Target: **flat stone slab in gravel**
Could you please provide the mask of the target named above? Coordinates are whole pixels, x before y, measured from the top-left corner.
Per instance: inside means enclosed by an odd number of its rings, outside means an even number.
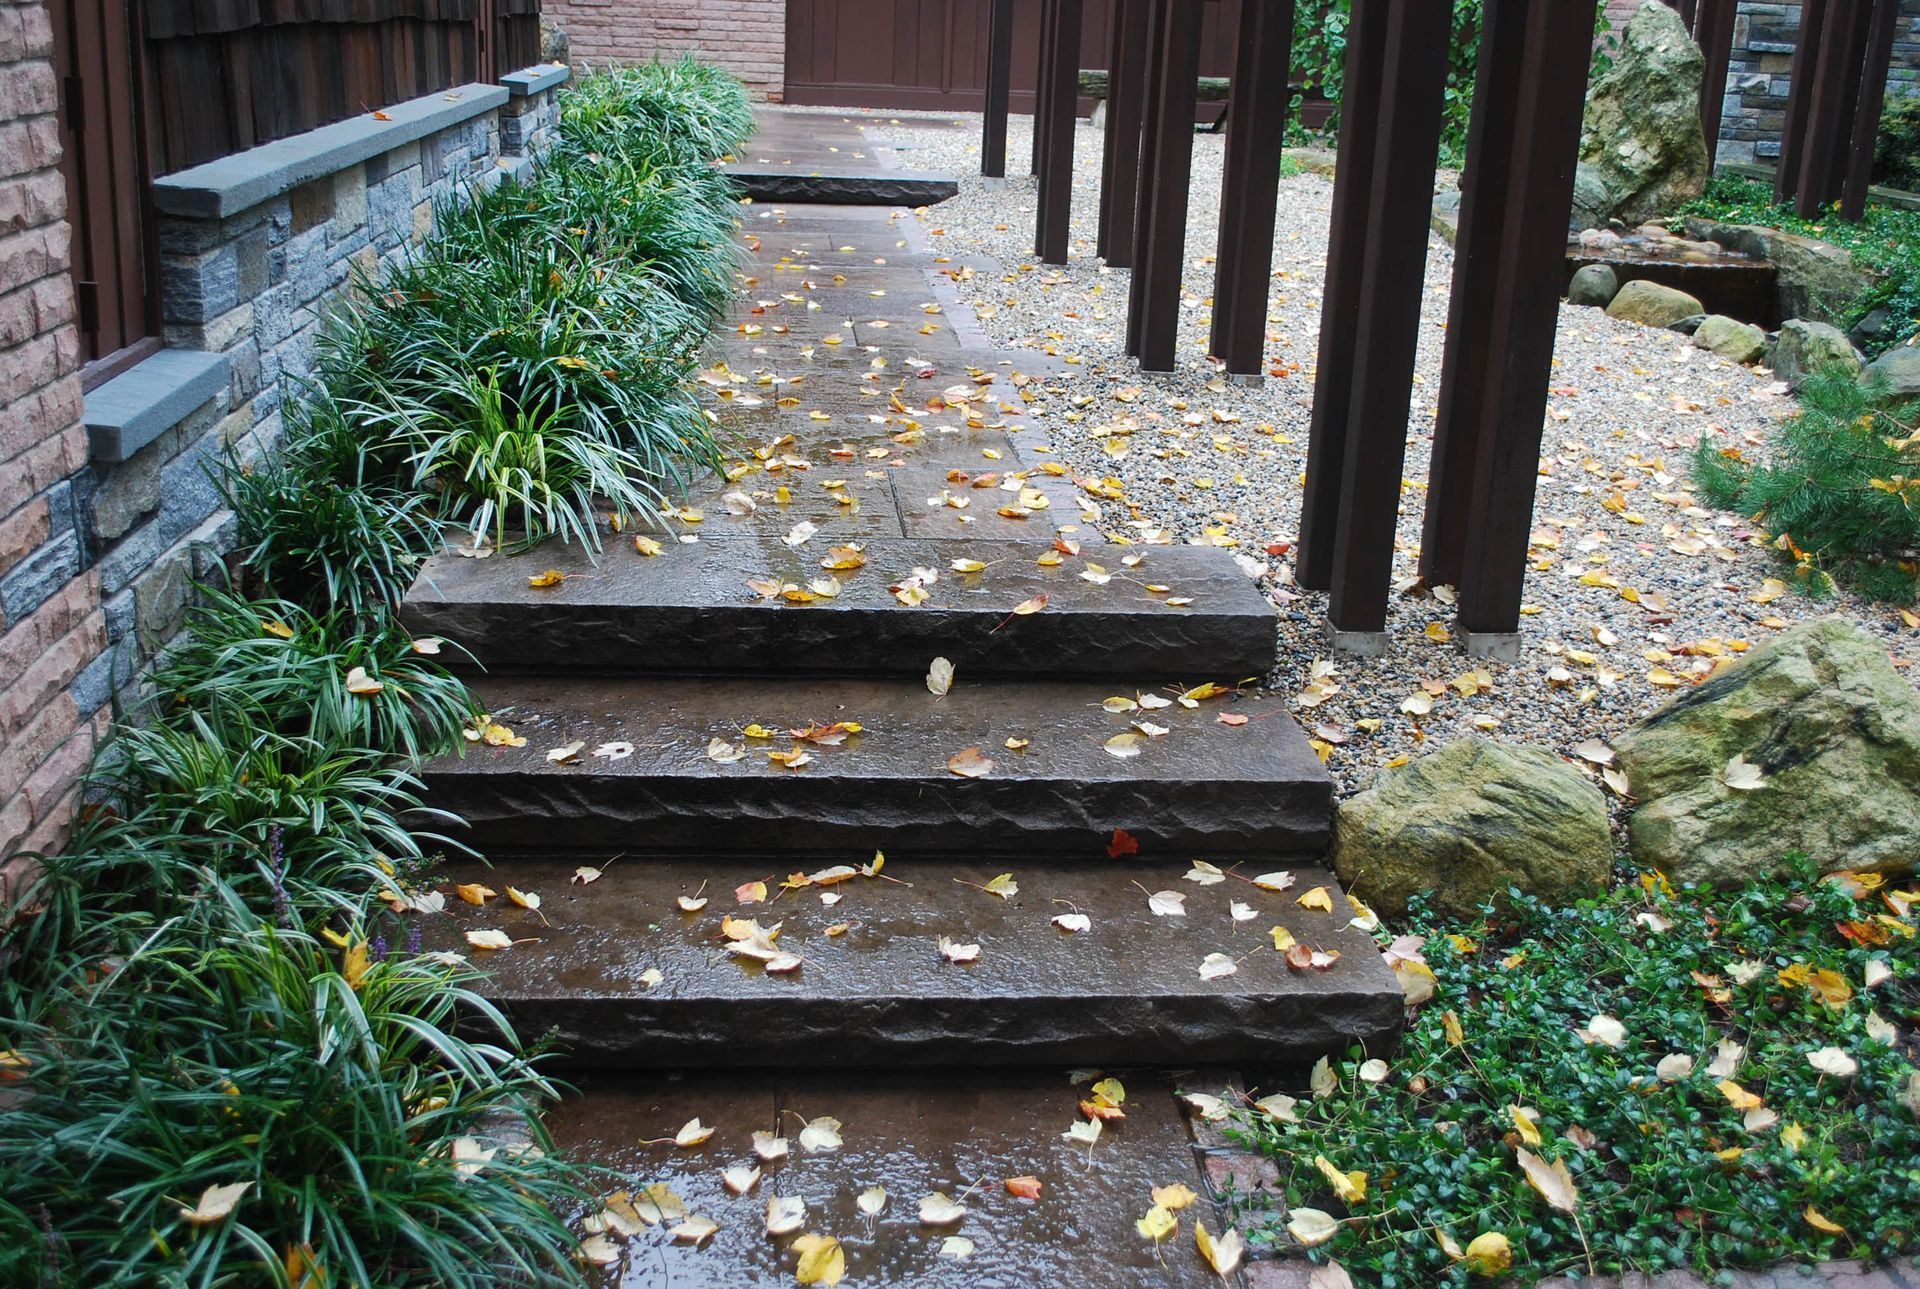
[[[937,856],[964,842],[973,854],[1055,855],[1105,861],[1116,828],[1137,836],[1143,857],[1222,858],[1317,853],[1327,840],[1332,787],[1326,771],[1277,696],[1254,692],[1144,712],[1108,713],[1102,700],[1136,691],[1113,682],[973,685],[963,675],[950,694],[935,698],[921,681],[720,679],[498,679],[476,686],[483,703],[528,742],[519,748],[478,745],[425,766],[428,803],[468,820],[467,840],[489,854],[570,851],[606,856],[623,850],[762,852],[868,858],[874,850]],[[836,746],[796,741],[783,732],[854,721],[865,728]],[[1136,742],[1137,755],[1116,758],[1105,746],[1144,717],[1169,732]],[[950,769],[950,757],[974,748],[993,761],[991,773],[969,778]],[[708,756],[711,739],[741,745],[741,759],[724,765]],[[767,755],[800,748],[810,759],[788,769]],[[580,760],[558,765],[547,753],[580,742]],[[620,760],[592,754],[607,742],[633,745]],[[747,739],[741,731],[755,722],[780,736]],[[1218,723],[1220,714],[1248,718],[1243,726]],[[1029,740],[1021,751],[1006,749],[1008,738]]]
[[[504,1007],[528,1037],[557,1030],[562,1058],[572,1065],[631,1068],[916,1067],[1134,1062],[1167,1065],[1255,1062],[1303,1067],[1357,1043],[1377,1052],[1390,1048],[1404,1012],[1401,990],[1326,871],[1298,869],[1295,888],[1275,893],[1232,878],[1204,887],[1183,879],[1187,862],[1125,860],[1097,866],[933,858],[888,862],[882,875],[782,892],[790,866],[782,857],[665,859],[639,855],[612,862],[591,884],[576,883],[573,859],[458,865],[448,878],[539,893],[538,912],[496,899],[479,908],[448,896],[452,918],[435,921],[436,948],[462,949],[465,930],[495,929],[514,937],[513,948],[481,955],[491,973],[481,992]],[[753,959],[728,955],[720,926],[728,914],[780,928],[777,947],[802,959],[797,970],[772,974]],[[1278,925],[1306,944],[1342,955],[1326,970],[1293,971],[1271,941]],[[940,937],[979,946],[978,960],[959,965],[941,956]],[[1184,916],[1158,916],[1149,906],[1150,891],[1184,895]],[[1200,965],[1214,953],[1238,962],[1231,975],[1204,980]],[[1338,912],[1302,909],[1299,894],[1326,887]],[[1051,920],[1071,910],[1091,919],[1088,929],[1068,933]],[[1009,871],[1018,890],[1006,899],[981,888]],[[737,887],[765,882],[768,900],[739,903]],[[1245,904],[1254,916],[1236,921],[1229,903]],[[1238,870],[1248,879],[1276,865]],[[683,912],[680,897],[706,903]]]
[[[957,665],[963,683],[989,676],[1107,676],[1143,681],[1234,682],[1262,674],[1274,645],[1274,610],[1224,551],[1201,547],[1092,547],[1050,569],[1037,565],[1053,541],[1040,520],[1027,540],[961,537],[865,540],[865,567],[838,571],[839,595],[805,604],[761,596],[750,579],[802,586],[830,575],[820,564],[831,548],[823,537],[794,550],[782,538],[791,516],[758,534],[709,520],[716,533],[697,542],[664,544],[660,556],[641,556],[630,545],[608,546],[594,565],[580,547],[551,544],[524,557],[475,560],[447,554],[429,560],[402,607],[410,630],[454,640],[490,671],[721,672],[921,677],[936,655]],[[910,608],[889,591],[919,567],[936,571],[926,602]],[[568,575],[560,585],[534,589],[528,576],[552,569]],[[957,573],[950,565],[962,557],[988,565],[981,573]],[[1038,612],[1015,616],[1014,609],[1043,594],[1048,604]],[[892,515],[890,499],[862,508],[868,516]],[[1079,575],[1097,566],[1112,580],[1098,585]]]
[[[975,1074],[594,1079],[549,1117],[558,1143],[572,1155],[615,1171],[614,1187],[634,1191],[660,1181],[721,1229],[699,1248],[674,1243],[657,1227],[625,1244],[623,1260],[601,1283],[623,1289],[791,1289],[798,1233],[770,1239],[764,1231],[769,1196],[798,1197],[806,1202],[805,1230],[840,1239],[847,1261],[845,1285],[933,1289],[1097,1285],[1101,1289],[1201,1289],[1219,1284],[1193,1250],[1193,1220],[1218,1232],[1221,1219],[1206,1200],[1184,1211],[1180,1234],[1157,1251],[1132,1228],[1155,1187],[1179,1181],[1201,1190],[1180,1112],[1163,1077],[1127,1077],[1127,1119],[1110,1124],[1092,1149],[1061,1139],[1086,1091],[1052,1071]],[[791,1142],[789,1157],[765,1168],[754,1190],[734,1197],[722,1185],[722,1169],[755,1164],[751,1132],[783,1132]],[[935,1190],[962,1200],[968,1212],[960,1221],[938,1229],[918,1222],[918,1201]],[[806,1153],[797,1138],[806,1121],[825,1115],[841,1120],[843,1145],[832,1152]],[[691,1151],[635,1142],[671,1136],[695,1116],[717,1131]],[[1004,1189],[1006,1177],[1037,1177],[1043,1187],[1038,1200],[1016,1199]],[[887,1190],[887,1206],[871,1220],[857,1209],[857,1196],[875,1185]],[[963,1236],[975,1247],[964,1261],[939,1255],[949,1235]]]

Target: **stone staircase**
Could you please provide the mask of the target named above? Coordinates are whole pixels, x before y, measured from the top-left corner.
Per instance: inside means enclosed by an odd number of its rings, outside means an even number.
[[[539,907],[450,900],[440,946],[466,951],[465,931],[500,930],[515,943],[484,956],[491,996],[530,1038],[550,1031],[587,1092],[558,1116],[562,1143],[734,1216],[703,1250],[653,1240],[618,1271],[623,1284],[791,1284],[791,1259],[718,1184],[718,1169],[747,1159],[746,1134],[831,1112],[847,1123],[847,1149],[786,1164],[825,1228],[849,1243],[849,1283],[1027,1285],[1061,1274],[1097,1285],[1217,1283],[1185,1248],[1159,1256],[1122,1221],[1052,1215],[1015,1240],[1024,1209],[974,1234],[980,1261],[941,1258],[911,1217],[917,1195],[993,1175],[1042,1174],[1056,1204],[1144,1213],[1147,1185],[1209,1176],[1170,1086],[1218,1091],[1232,1069],[1295,1069],[1356,1043],[1384,1052],[1402,1020],[1399,989],[1321,862],[1331,814],[1331,782],[1279,697],[1241,684],[1269,669],[1276,615],[1225,550],[1169,545],[1057,463],[1031,405],[1045,402],[1046,359],[991,350],[911,219],[881,207],[744,207],[743,294],[720,334],[701,391],[728,440],[734,478],[697,486],[672,534],[613,537],[597,560],[552,546],[519,558],[435,558],[404,606],[412,629],[457,641],[484,670],[474,687],[522,746],[475,745],[424,770],[429,803],[469,821],[461,837],[492,863],[455,863],[452,879],[537,894]],[[1127,1069],[1138,1102],[1092,1152],[1059,1136],[1078,1113],[1065,1067]],[[863,1167],[873,1180],[900,1171],[896,1241],[851,1208]],[[651,1144],[697,1114],[718,1127],[713,1153]],[[1274,946],[1273,928],[1339,957],[1326,969],[1294,969]],[[944,695],[926,683],[936,656],[956,667]],[[1278,892],[1250,880],[1282,870],[1294,881]],[[779,929],[768,944],[728,919]],[[1221,870],[1215,881],[1188,880],[1197,860]]]

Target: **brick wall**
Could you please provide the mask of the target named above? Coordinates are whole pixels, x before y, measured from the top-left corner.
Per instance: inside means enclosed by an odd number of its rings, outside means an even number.
[[[194,582],[214,579],[237,534],[208,471],[231,451],[244,462],[279,440],[283,399],[297,395],[285,377],[306,374],[324,312],[358,269],[371,271],[431,233],[434,203],[506,173],[526,174],[558,125],[554,90],[512,96],[497,107],[218,219],[157,214],[158,274],[168,358],[187,350],[222,355],[225,375],[166,430],[123,460],[90,459],[75,332],[47,19],[38,0],[0,0],[0,880],[19,878],[15,852],[57,848],[77,801],[76,785],[120,698],[134,698],[142,667],[181,625]],[[138,365],[88,399],[142,373]]]
[[[576,69],[585,70],[597,64],[639,62],[691,52],[739,77],[755,95],[777,103],[784,89],[786,0],[737,0],[723,4],[698,4],[680,0],[543,0],[543,19],[564,30],[571,42],[570,58]]]
[[[42,847],[58,843],[74,802],[76,781],[106,721],[100,705],[75,692],[75,681],[104,646],[105,627],[97,576],[89,568],[81,505],[87,461],[71,281],[64,187],[60,174],[51,24],[39,0],[0,0],[0,858],[16,847]],[[19,870],[0,863],[0,889]]]

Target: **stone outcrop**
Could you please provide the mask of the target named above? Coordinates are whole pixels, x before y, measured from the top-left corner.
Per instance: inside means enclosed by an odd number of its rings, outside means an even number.
[[[1584,226],[1595,227],[1616,219],[1632,226],[1664,213],[1701,193],[1709,170],[1698,105],[1705,61],[1676,11],[1650,0],[1627,22],[1613,69],[1590,91],[1584,118],[1575,193],[1575,210]]]
[[[1333,859],[1340,878],[1380,911],[1398,916],[1414,896],[1430,891],[1433,907],[1449,916],[1467,916],[1511,887],[1557,902],[1597,890],[1610,874],[1613,852],[1605,800],[1594,784],[1549,751],[1469,736],[1404,766],[1382,771],[1371,788],[1344,801],[1335,817]]]
[[[1868,283],[1865,274],[1855,266],[1850,252],[1821,240],[1767,227],[1723,223],[1709,219],[1689,218],[1685,226],[1690,238],[1717,244],[1735,252],[1761,257],[1773,263],[1777,272],[1776,288],[1781,317],[1834,323],[1841,320]]]
[[[1789,852],[1806,853],[1824,870],[1894,871],[1911,868],[1920,852],[1920,694],[1891,666],[1885,644],[1839,617],[1828,617],[1793,628],[1683,695],[1615,742],[1616,758],[1638,803],[1628,823],[1633,859],[1679,880],[1731,885],[1778,872]]]

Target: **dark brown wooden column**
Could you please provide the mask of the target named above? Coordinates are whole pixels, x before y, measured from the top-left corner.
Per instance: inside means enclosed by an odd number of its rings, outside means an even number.
[[[1715,163],[1723,116],[1738,0],[1701,0],[1694,24],[1694,34],[1705,60],[1701,98],[1701,116],[1710,173]]]
[[[1045,89],[1045,82],[1052,59],[1050,41],[1054,28],[1054,10],[1057,0],[1039,0],[1040,12],[1040,36],[1035,79],[1035,100],[1031,141],[1030,172],[1037,177],[1041,170],[1043,142],[1046,137],[1048,111],[1051,103]]]
[[[1135,268],[1130,290],[1127,348],[1145,370],[1170,371],[1175,367],[1181,279],[1183,269],[1199,57],[1201,0],[1153,0],[1155,18],[1149,57],[1153,60],[1143,142]]]
[[[1867,0],[1829,0],[1807,114],[1795,200],[1796,211],[1804,218],[1816,218],[1825,205],[1841,198],[1847,166],[1847,151],[1859,102],[1860,80],[1867,46],[1870,12]]]
[[[1064,264],[1068,258],[1078,82],[1078,66],[1084,0],[1049,0],[1050,33],[1044,46],[1050,59],[1043,67],[1039,89],[1046,101],[1045,130],[1041,151],[1036,218],[1035,254],[1043,263]]]
[[[1871,0],[1872,12],[1858,99],[1841,202],[1842,217],[1856,222],[1863,216],[1871,181],[1878,127],[1881,119],[1893,45],[1899,26],[1900,0]]]
[[[1331,586],[1336,521],[1339,511],[1340,478],[1347,449],[1364,246],[1378,139],[1388,0],[1357,0],[1352,9],[1344,61],[1342,126],[1339,133],[1327,268],[1323,288],[1316,374],[1296,578],[1305,587],[1324,591]]]
[[[1232,375],[1258,378],[1262,371],[1279,171],[1290,100],[1291,39],[1294,16],[1293,0],[1246,0],[1241,7],[1235,66],[1231,82],[1215,277],[1211,347]]]
[[[1781,136],[1781,150],[1776,169],[1775,201],[1784,203],[1792,199],[1798,188],[1804,151],[1806,127],[1829,0],[1802,0],[1798,34],[1790,71],[1789,94]]]
[[[1151,0],[1115,0],[1110,48],[1108,92],[1095,252],[1113,267],[1127,267],[1133,263],[1140,165],[1142,124],[1146,85],[1147,39]]]
[[[1492,95],[1476,98],[1463,193],[1460,239],[1478,258],[1457,266],[1423,543],[1422,571],[1429,581],[1459,586],[1458,626],[1469,654],[1511,656],[1518,651],[1517,635],[1578,148],[1591,38],[1585,6],[1487,0],[1479,81]]]
[[[991,0],[989,14],[988,59],[986,73],[981,172],[983,176],[1001,178],[1005,177],[1007,129],[1010,101],[1014,0]]]

